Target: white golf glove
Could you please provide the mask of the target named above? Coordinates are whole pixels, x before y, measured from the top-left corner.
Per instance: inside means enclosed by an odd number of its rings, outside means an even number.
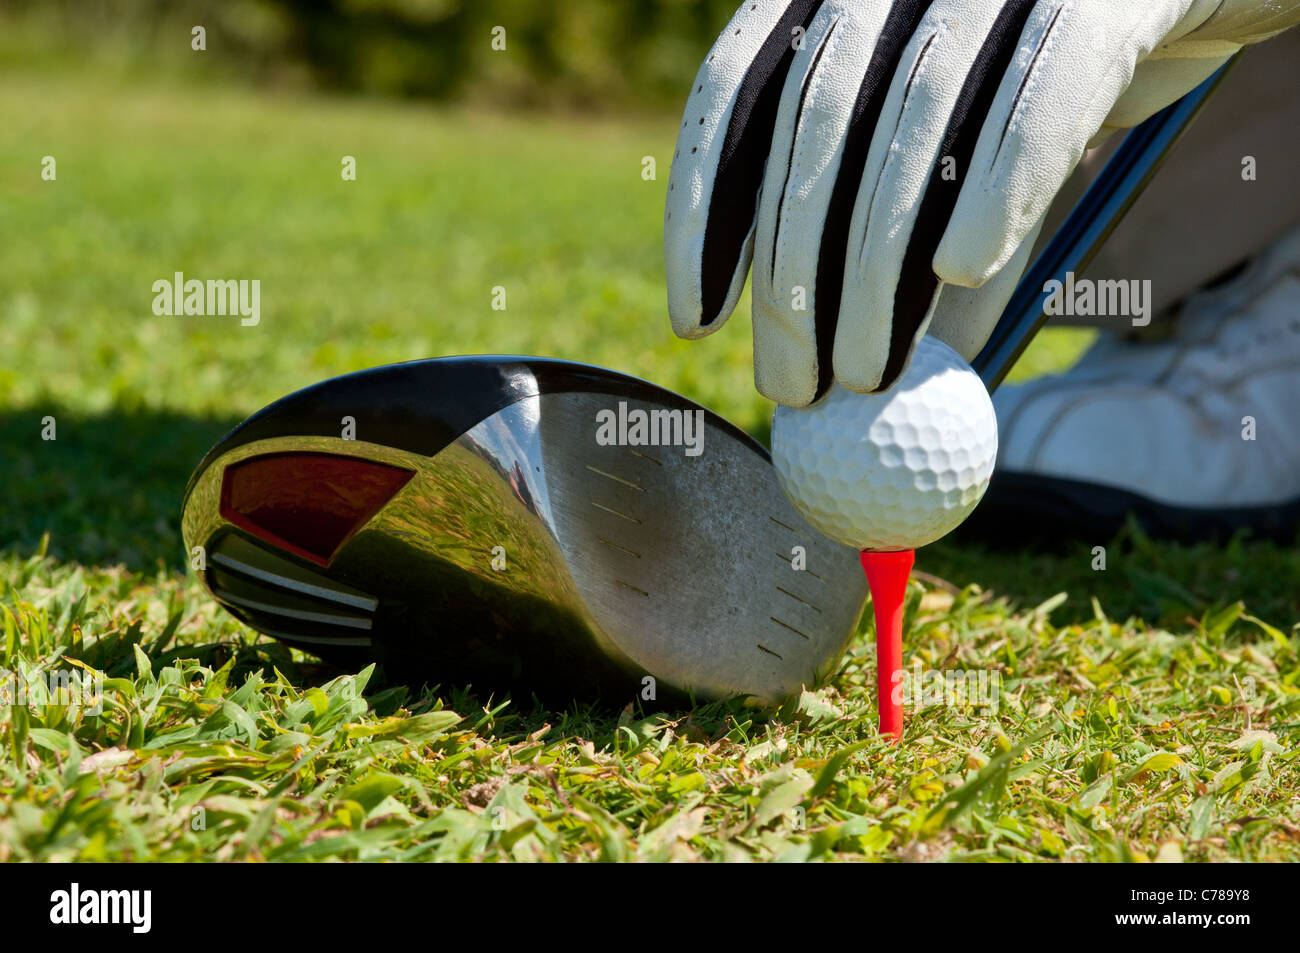
[[[664,225],[670,314],[677,335],[697,339],[718,329],[734,309],[753,259],[755,385],[768,397],[792,406],[808,405],[836,381],[857,392],[887,389],[903,373],[918,338],[929,330],[971,360],[983,345],[1022,272],[1047,208],[1088,147],[1113,130],[1136,124],[1196,86],[1242,47],[1300,23],[1299,0],[746,0],[704,61],[688,99],[671,174]]]

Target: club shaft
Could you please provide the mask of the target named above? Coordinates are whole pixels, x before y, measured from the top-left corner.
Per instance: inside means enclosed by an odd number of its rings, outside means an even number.
[[[1161,165],[1234,64],[1236,56],[1195,89],[1130,132],[1065,221],[1022,278],[986,344],[971,364],[991,392],[1001,383],[1047,319],[1045,307],[1050,295],[1045,286],[1052,280],[1064,282],[1067,272],[1078,274],[1089,264],[1159,169]]]

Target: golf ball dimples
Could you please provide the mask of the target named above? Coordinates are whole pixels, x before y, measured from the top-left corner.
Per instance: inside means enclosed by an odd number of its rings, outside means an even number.
[[[806,409],[778,407],[773,421],[772,444],[774,464],[783,487],[802,514],[826,535],[857,548],[883,551],[913,549],[939,539],[957,527],[975,508],[988,486],[997,454],[997,425],[992,403],[982,381],[958,354],[939,340],[925,336],[916,348],[910,367],[895,386],[883,394],[856,394],[836,384],[824,398]]]

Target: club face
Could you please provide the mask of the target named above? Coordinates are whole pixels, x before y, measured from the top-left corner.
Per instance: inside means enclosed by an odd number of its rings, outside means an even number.
[[[258,630],[326,656],[343,652],[379,659],[399,678],[520,688],[545,697],[599,697],[626,703],[653,684],[660,699],[686,693],[704,699],[744,693],[772,703],[829,676],[852,636],[867,593],[855,551],[823,538],[802,520],[781,491],[765,453],[730,424],[671,393],[609,371],[523,359],[471,359],[513,361],[503,398],[486,401],[478,420],[434,449],[418,440],[367,442],[367,431],[383,429],[377,391],[351,393],[358,440],[327,435],[296,411],[258,414],[250,439],[226,439],[194,474],[182,517],[187,548],[205,547],[204,582],[224,607]],[[693,444],[650,445],[607,439],[611,419],[636,420],[636,411],[658,412]],[[407,411],[420,403],[411,387],[445,378],[446,360],[416,362],[426,373],[414,376],[401,364],[400,399]],[[331,409],[328,381],[301,406]],[[430,395],[429,406],[443,406],[444,395]],[[704,429],[687,429],[686,413]]]

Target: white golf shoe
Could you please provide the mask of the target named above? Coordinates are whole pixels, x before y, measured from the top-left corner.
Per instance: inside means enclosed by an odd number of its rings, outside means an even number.
[[[1230,278],[1184,301],[1175,334],[1167,341],[1141,342],[1106,333],[1070,372],[1000,389],[994,396],[1000,431],[998,468],[973,530],[982,537],[1064,536],[1101,540],[1120,527],[1130,512],[1154,537],[1190,540],[1221,537],[1240,530],[1291,541],[1300,522],[1300,229],[1296,229]]]

